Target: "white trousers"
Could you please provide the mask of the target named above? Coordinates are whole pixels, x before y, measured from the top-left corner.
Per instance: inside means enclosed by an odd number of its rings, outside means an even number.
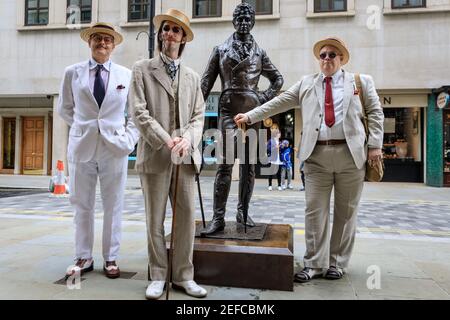
[[[74,225],[75,223],[75,245],[76,249],[75,256],[76,259],[91,259],[92,255],[94,240],[94,222],[96,189],[97,179],[99,179],[101,195],[104,213],[103,224],[102,249],[103,257],[105,261],[113,261],[117,259],[120,246],[121,234],[121,224],[125,186],[127,175],[127,163],[128,157],[118,157],[110,152],[105,145],[103,141],[99,137],[94,158],[87,162],[82,163],[78,162],[69,162],[69,173],[70,201],[75,210]]]

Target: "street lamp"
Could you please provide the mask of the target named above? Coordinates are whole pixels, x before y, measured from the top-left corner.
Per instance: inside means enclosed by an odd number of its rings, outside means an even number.
[[[149,3],[149,29],[149,57],[150,59],[153,58],[154,53],[155,33],[153,22],[153,18],[155,15],[155,0],[150,0]]]
[[[140,34],[144,33],[148,35],[148,43],[149,41],[148,47],[149,55],[149,59],[153,58],[154,52],[155,32],[153,23],[153,19],[155,15],[155,0],[149,0],[148,6],[149,18],[149,31],[142,31],[137,34],[136,40],[138,40],[140,35]]]

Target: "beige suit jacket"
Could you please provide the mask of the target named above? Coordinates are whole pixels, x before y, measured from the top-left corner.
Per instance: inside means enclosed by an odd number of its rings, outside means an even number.
[[[367,139],[365,132],[361,102],[356,90],[354,74],[344,71],[344,98],[343,102],[344,112],[343,127],[346,140],[356,166],[362,169],[367,158],[367,148],[381,148],[383,143],[383,130],[384,114],[371,76],[361,74],[361,80],[366,114],[368,118],[369,134]],[[247,113],[250,123],[255,123],[276,114],[284,112],[295,107],[301,110],[303,126],[299,148],[299,161],[307,160],[313,151],[319,136],[320,125],[323,118],[324,93],[321,73],[305,76],[293,86],[279,96]]]
[[[139,173],[160,173],[171,166],[171,152],[165,145],[171,137],[182,136],[191,142],[191,152],[183,162],[194,163],[198,172],[201,164],[200,142],[202,141],[205,105],[200,85],[200,78],[196,72],[180,64],[179,75],[180,79],[178,91],[180,132],[171,132],[170,123],[173,116],[170,112],[170,104],[175,99],[173,90],[162,59],[158,55],[157,57],[136,62],[132,69],[132,77],[128,99],[130,111],[135,123],[141,134],[138,144],[136,168]]]

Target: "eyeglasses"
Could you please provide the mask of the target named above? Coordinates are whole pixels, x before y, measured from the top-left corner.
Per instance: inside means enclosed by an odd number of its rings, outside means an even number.
[[[163,27],[163,31],[168,32],[171,30],[172,30],[173,33],[178,34],[181,30],[181,28],[177,26],[174,26],[171,28],[170,25],[166,25]]]
[[[331,59],[333,59],[339,54],[337,54],[334,52],[324,52],[319,55],[320,59],[325,60],[327,56]]]
[[[110,36],[104,36],[97,34],[95,34],[91,36],[91,40],[92,38],[95,42],[99,43],[103,41],[106,43],[104,44],[110,44],[114,42],[114,38]]]

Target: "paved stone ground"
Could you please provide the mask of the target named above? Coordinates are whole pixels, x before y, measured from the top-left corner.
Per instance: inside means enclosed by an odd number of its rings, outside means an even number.
[[[450,197],[448,202],[441,201],[407,200],[389,200],[373,199],[367,200],[363,197],[361,201],[358,219],[358,234],[369,236],[400,236],[405,239],[411,238],[430,239],[435,238],[450,239]],[[285,224],[290,224],[301,234],[304,228],[304,211],[305,207],[304,192],[296,190],[283,190],[285,191],[257,192],[253,195],[249,213],[255,221],[264,223]],[[73,211],[67,197],[56,198],[48,193],[41,193],[35,194],[31,191],[25,196],[0,198],[0,213],[13,214],[38,215],[58,217],[73,217]],[[126,190],[124,212],[124,221],[145,221],[145,209],[141,190],[135,187],[130,187]],[[203,201],[207,220],[212,217],[212,179],[205,179],[201,184],[206,186],[203,195]],[[227,219],[234,219],[237,205],[237,192],[231,191],[227,207]],[[96,204],[96,216],[100,218],[103,213],[100,195],[98,193]],[[197,200],[197,219],[201,219],[199,202]],[[167,210],[169,222],[171,217],[171,209],[169,204]]]

